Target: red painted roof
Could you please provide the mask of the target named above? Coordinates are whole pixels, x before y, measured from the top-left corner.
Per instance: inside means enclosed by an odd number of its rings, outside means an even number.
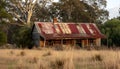
[[[90,38],[102,38],[106,37],[102,34],[101,33],[95,24],[91,23],[78,23],[80,24],[76,23],[78,24],[74,23],[54,23],[56,24],[50,23],[42,22],[38,22],[34,24],[36,25],[38,31],[40,34],[41,35],[46,39],[66,39],[64,38],[70,39],[68,38],[72,39],[70,38],[75,39]]]

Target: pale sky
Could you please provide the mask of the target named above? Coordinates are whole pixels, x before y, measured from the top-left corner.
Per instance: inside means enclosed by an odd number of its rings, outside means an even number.
[[[58,2],[60,0],[53,0],[54,2]]]
[[[107,0],[107,7],[106,8],[109,12],[109,19],[111,19],[115,17],[118,17],[120,15],[118,9],[119,11],[120,5],[120,0]]]
[[[107,0],[107,9],[110,9],[116,7],[120,7],[120,0]]]

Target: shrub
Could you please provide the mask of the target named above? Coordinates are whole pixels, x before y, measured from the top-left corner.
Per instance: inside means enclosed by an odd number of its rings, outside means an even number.
[[[20,54],[20,56],[25,56],[26,53],[23,51],[21,51]]]
[[[57,59],[53,62],[51,62],[51,65],[52,69],[63,69],[64,67],[65,61],[67,60],[61,59]]]
[[[0,32],[0,46],[6,44],[7,42],[7,37],[5,33],[1,31]]]
[[[72,58],[68,59],[70,58],[59,58],[55,59],[52,63],[51,61],[51,68],[54,69],[75,69],[74,66]]]
[[[96,54],[96,55],[92,57],[92,60],[97,61],[103,61],[103,59],[101,55],[100,54]]]
[[[21,27],[21,28],[16,31],[18,32],[15,32],[14,36],[13,34],[14,39],[14,43],[20,48],[32,48],[33,45],[31,32],[31,28],[29,27],[23,26],[25,27]]]
[[[42,55],[45,56],[49,56],[53,54],[49,51],[46,53]]]
[[[10,51],[10,54],[13,55],[15,53],[12,51]]]

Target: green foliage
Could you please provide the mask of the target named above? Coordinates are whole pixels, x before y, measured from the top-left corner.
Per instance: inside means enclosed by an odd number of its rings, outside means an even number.
[[[11,14],[10,16],[6,10],[6,4],[5,0],[0,0],[0,23],[2,23],[4,21],[11,20]]]
[[[50,15],[49,11],[50,13],[49,8],[45,7],[42,7],[38,4],[36,4],[34,9],[35,11],[33,14],[31,21],[36,21],[49,22],[51,21],[50,16]]]
[[[115,45],[116,46],[120,46],[120,20],[116,19],[113,19],[108,21],[102,26],[101,31],[105,34],[106,34],[108,41],[108,45],[111,46]]]
[[[100,0],[81,0],[83,1],[79,0],[60,0],[60,2],[58,3],[54,3],[51,5],[50,6],[50,13],[52,17],[56,17],[60,20],[64,22],[95,22],[97,21],[102,22],[99,20],[102,20],[107,19],[108,15],[108,12],[104,9],[106,5],[106,1],[104,0],[98,1]]]
[[[105,10],[106,2],[106,0],[82,0],[83,1],[79,0],[59,0],[59,2],[55,3],[57,2],[53,2],[47,6],[41,6],[39,3],[35,5],[34,11],[36,12],[33,12],[33,17],[32,15],[31,21],[51,21],[52,19],[52,18],[56,17],[62,22],[98,22],[100,23],[108,18],[108,12],[109,11]]]
[[[17,31],[13,36],[14,38],[14,42],[18,47],[23,48],[31,48],[33,45],[31,32],[31,28],[29,27],[23,26],[25,27],[22,27],[19,29]]]
[[[0,32],[0,46],[6,44],[7,42],[7,37],[5,33],[1,31]]]
[[[6,43],[7,41],[7,36],[8,28],[8,24],[7,23],[11,21],[12,21],[12,17],[10,16],[6,10],[6,4],[5,0],[0,0],[0,45],[2,45]],[[1,32],[2,31],[4,32]]]

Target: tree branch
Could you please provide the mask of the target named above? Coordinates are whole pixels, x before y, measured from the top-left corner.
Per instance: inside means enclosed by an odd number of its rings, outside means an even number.
[[[18,18],[23,24],[27,24],[26,23],[24,20],[20,19],[20,18],[14,11],[13,13],[17,19]]]

